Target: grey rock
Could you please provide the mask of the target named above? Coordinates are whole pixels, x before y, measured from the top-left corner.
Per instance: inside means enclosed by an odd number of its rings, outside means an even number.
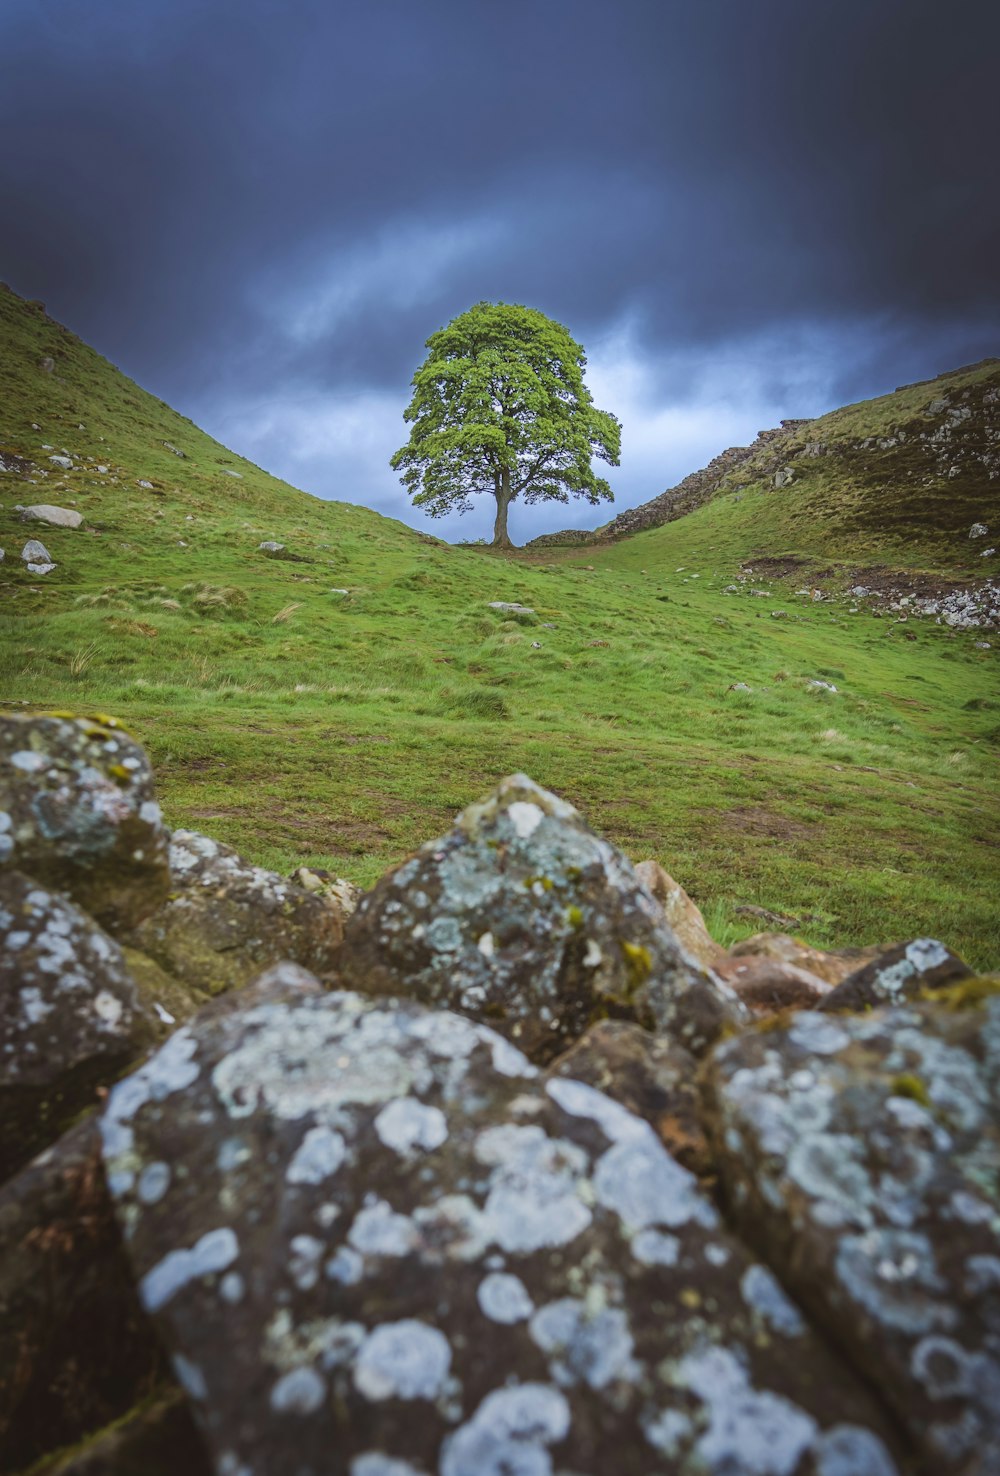
[[[273,540],[265,540],[258,544],[258,551],[262,551],[270,554],[278,554],[285,551],[286,545]]]
[[[778,469],[774,474],[773,481],[774,487],[779,489],[790,485],[795,479],[795,469],[789,466]]]
[[[45,564],[52,565],[53,561],[45,546],[38,539],[29,539],[23,547],[21,555],[22,561],[28,564]]]
[[[53,505],[42,504],[23,507],[21,514],[22,521],[36,520],[50,525],[71,528],[78,528],[83,521],[83,516],[78,511]]]
[[[943,944],[936,939],[920,938],[884,951],[843,980],[823,1001],[820,1008],[832,1012],[864,1010],[913,998],[926,990],[946,988],[972,976],[972,970]]]
[[[26,566],[27,572],[37,576],[46,575],[58,566],[53,563],[28,563]]]
[[[163,444],[166,449],[179,458],[186,459],[186,453],[168,441],[163,441]]]
[[[515,602],[493,601],[489,603],[489,608],[505,613],[528,615],[534,615],[536,611],[532,608]]]
[[[344,919],[354,912],[363,895],[363,890],[350,880],[340,877],[324,869],[304,866],[300,866],[291,873],[290,880],[307,891],[331,898],[336,902]]]
[[[110,719],[0,716],[0,865],[10,864],[65,893],[113,931],[133,925],[163,902],[170,887],[166,833],[154,794],[151,770],[143,749]]]
[[[73,465],[72,459],[69,455],[53,454],[48,457],[49,461],[56,466],[63,469],[68,470],[72,469]]]
[[[237,479],[243,479],[243,474],[237,472],[228,468],[221,468],[221,474]]]
[[[923,1003],[851,1017],[802,1011],[787,1029],[748,1034],[717,1049],[706,1077],[714,1148],[724,1188],[739,1225],[762,1246],[782,1280],[870,1378],[924,1457],[927,1471],[1000,1470],[1000,1100],[997,1089],[1000,1042],[1000,985],[969,988],[969,1002]]]
[[[569,804],[520,775],[513,775],[484,800],[463,810],[450,834],[424,845],[412,858],[388,873],[363,899],[348,923],[337,972],[345,985],[376,995],[410,994],[431,1004],[453,1007],[508,1034],[532,1059],[545,1061],[570,1045],[596,1020],[611,1014],[672,1035],[697,1052],[743,1015],[735,996],[685,953],[626,857],[592,832]]]
[[[146,479],[139,479],[136,483],[137,486],[146,489],[153,489],[153,483]]]
[[[149,956],[168,974],[211,996],[243,985],[269,965],[288,960],[323,973],[332,967],[343,936],[345,908],[334,890],[308,890],[284,877],[246,863],[233,849],[193,831],[175,830],[169,843],[170,896],[156,912],[146,918],[126,937],[129,944]]]
[[[573,1079],[540,1080],[523,1056],[492,1031],[448,1012],[336,993],[241,1007],[238,995],[175,1035],[147,1065],[112,1090],[102,1124],[107,1171],[144,1304],[162,1333],[220,1472],[440,1472],[444,1476],[560,1472],[721,1476],[751,1470],[815,1476],[824,1453],[843,1444],[868,1450],[867,1472],[891,1473],[890,1434],[868,1394],[823,1347],[772,1277],[731,1239],[693,1176],[671,1159],[650,1127],[599,1091]]]
[[[969,533],[970,539],[974,539],[987,536],[989,532],[988,526],[984,523],[980,522],[976,522],[971,527]]]
[[[6,1177],[55,1139],[81,1109],[94,1104],[96,1088],[107,1084],[156,1040],[154,1020],[143,1004],[117,944],[74,904],[16,870],[0,870],[0,1080],[0,1179]]]

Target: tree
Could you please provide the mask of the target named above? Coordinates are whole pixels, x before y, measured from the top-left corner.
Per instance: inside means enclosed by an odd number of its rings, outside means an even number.
[[[596,409],[583,379],[586,355],[563,326],[535,310],[517,305],[481,302],[427,339],[429,354],[412,379],[414,394],[403,418],[412,424],[409,441],[390,459],[415,503],[434,517],[471,510],[473,497],[488,492],[498,504],[492,547],[511,548],[507,527],[508,508],[515,500],[568,502],[570,495],[583,497],[593,504],[614,499],[609,484],[592,471],[591,457],[619,465],[621,425],[613,414]]]

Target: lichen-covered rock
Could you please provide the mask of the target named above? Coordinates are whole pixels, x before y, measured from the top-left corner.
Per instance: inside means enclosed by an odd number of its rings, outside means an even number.
[[[806,1476],[894,1472],[886,1428],[870,1397],[826,1350],[771,1276],[729,1237],[694,1177],[672,1159],[649,1126],[596,1089],[566,1078],[543,1080],[505,1038],[456,1014],[338,992],[241,1006],[239,995],[216,1002],[110,1094],[102,1125],[107,1171],[144,1301],[163,1333],[220,1473],[277,1476],[305,1472],[379,1476],[550,1476],[555,1471],[582,1476]]]
[[[169,888],[166,832],[154,794],[152,775],[144,750],[109,718],[5,716],[0,717],[0,865],[13,865],[65,893],[111,931],[132,926],[162,903]]]
[[[921,938],[885,951],[848,977],[825,997],[820,1007],[829,1012],[856,1011],[892,1004],[916,997],[924,991],[945,988],[972,976],[972,970],[943,944],[934,939]]]
[[[97,1088],[111,1081],[158,1038],[153,1016],[142,1001],[117,944],[74,904],[18,871],[0,871],[0,1181],[57,1137],[79,1111],[94,1103]]]
[[[807,970],[775,958],[743,955],[739,957],[725,957],[714,964],[715,972],[730,985],[750,1011],[757,1016],[768,1015],[787,1008],[815,1008],[830,994],[830,986],[817,976]]]
[[[760,957],[785,963],[804,970],[831,986],[835,986],[887,950],[879,947],[849,947],[829,951],[817,949],[785,933],[765,932],[737,942],[728,951],[728,958]]]
[[[870,1377],[926,1458],[928,1471],[964,1472],[975,1456],[984,1472],[1000,1467],[1000,988],[981,981],[942,1001],[836,1018],[820,1012],[800,1012],[786,1029],[752,1032],[717,1049],[706,1071],[716,1161],[734,1213],[788,1285]]]
[[[343,909],[332,896],[309,892],[290,880],[247,863],[233,849],[192,831],[176,830],[171,837],[169,853],[172,892],[165,904],[128,936],[128,942],[153,959],[163,970],[209,996],[242,986],[267,967],[285,959],[321,973],[330,969],[343,936]]]
[[[699,1052],[742,1011],[734,996],[686,954],[666,924],[661,911],[622,854],[590,830],[572,807],[522,775],[513,775],[484,800],[465,809],[448,835],[427,844],[368,892],[348,922],[338,972],[344,985],[375,995],[407,994],[487,1022],[514,1040],[533,1060],[545,1062],[566,1048],[597,1020],[613,1015],[667,1033]]]
[[[705,967],[711,967],[726,951],[710,935],[700,910],[681,885],[675,881],[659,863],[653,860],[645,860],[635,866],[636,875],[647,888],[662,908],[669,926],[687,952]]]
[[[75,1127],[0,1190],[0,1468],[9,1472],[26,1467],[47,1452],[69,1444],[124,1414],[164,1374],[165,1362],[158,1340],[140,1304],[104,1178],[97,1125],[93,1117]]]
[[[291,880],[306,890],[332,899],[338,906],[345,921],[356,909],[364,890],[348,879],[340,877],[325,869],[300,865],[291,874]]]
[[[714,1171],[700,1116],[696,1058],[683,1047],[666,1038],[658,1037],[629,1022],[603,1021],[592,1027],[578,1042],[550,1065],[549,1075],[579,1080],[600,1090],[651,1124],[674,1158],[701,1178],[713,1175]]]

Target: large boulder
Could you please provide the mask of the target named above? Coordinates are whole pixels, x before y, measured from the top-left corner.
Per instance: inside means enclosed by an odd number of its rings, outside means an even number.
[[[1000,1469],[1000,986],[977,981],[942,1001],[837,1017],[817,1012],[800,1012],[786,1028],[751,1033],[720,1046],[706,1069],[715,1158],[733,1214],[785,1283],[863,1370],[922,1453],[927,1469],[944,1473]]]
[[[520,774],[504,780],[488,798],[463,810],[450,834],[430,842],[388,874],[363,899],[348,922],[338,972],[344,985],[375,995],[407,994],[487,1022],[514,1040],[533,1060],[545,1062],[566,1048],[597,1020],[614,1015],[669,1034],[699,1052],[741,1013],[736,998],[684,951],[627,858],[588,828],[574,808]]]
[[[167,835],[155,797],[151,769],[143,749],[110,718],[7,716],[0,717],[0,865],[13,865],[65,893],[113,932],[132,926],[162,903],[171,885],[167,859]]]
[[[94,1104],[96,1091],[131,1065],[158,1036],[156,1017],[141,999],[118,945],[74,904],[18,871],[0,871],[0,1181],[54,1140],[82,1109]]]
[[[343,936],[343,909],[336,897],[322,889],[312,893],[289,879],[246,863],[233,849],[191,830],[175,830],[168,849],[172,891],[167,901],[128,936],[126,941],[171,975],[209,996],[242,986],[268,966],[286,959],[321,973],[331,969]]]
[[[776,1476],[891,1475],[890,1433],[869,1393],[822,1344],[772,1277],[731,1238],[695,1178],[670,1157],[649,1125],[585,1083],[559,1077],[544,1081],[509,1041],[457,1014],[347,993],[309,994],[294,977],[292,994],[229,995],[175,1034],[145,1066],[112,1090],[102,1123],[108,1175],[145,1305],[162,1331],[220,1473],[350,1472],[352,1476],[497,1476],[501,1473],[726,1476],[752,1471]]]
[[[75,1444],[84,1434],[120,1417],[164,1375],[166,1364],[156,1335],[139,1301],[104,1178],[97,1124],[92,1117],[79,1124],[0,1190],[0,1469],[19,1470],[54,1448]]]
[[[39,521],[49,525],[74,529],[79,527],[83,521],[83,515],[77,510],[49,504],[37,504],[23,507],[21,513],[21,521]]]

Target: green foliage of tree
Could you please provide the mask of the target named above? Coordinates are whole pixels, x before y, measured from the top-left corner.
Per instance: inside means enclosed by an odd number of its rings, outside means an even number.
[[[568,502],[571,495],[583,497],[593,504],[614,499],[609,485],[591,466],[592,456],[619,465],[621,427],[615,415],[596,409],[582,376],[587,361],[583,349],[563,326],[533,309],[518,305],[480,302],[427,339],[428,356],[413,376],[414,395],[403,416],[412,426],[408,443],[390,459],[415,503],[434,517],[471,510],[473,497],[487,493],[496,499],[497,509],[493,547],[511,548],[507,527],[507,510],[514,500]]]

